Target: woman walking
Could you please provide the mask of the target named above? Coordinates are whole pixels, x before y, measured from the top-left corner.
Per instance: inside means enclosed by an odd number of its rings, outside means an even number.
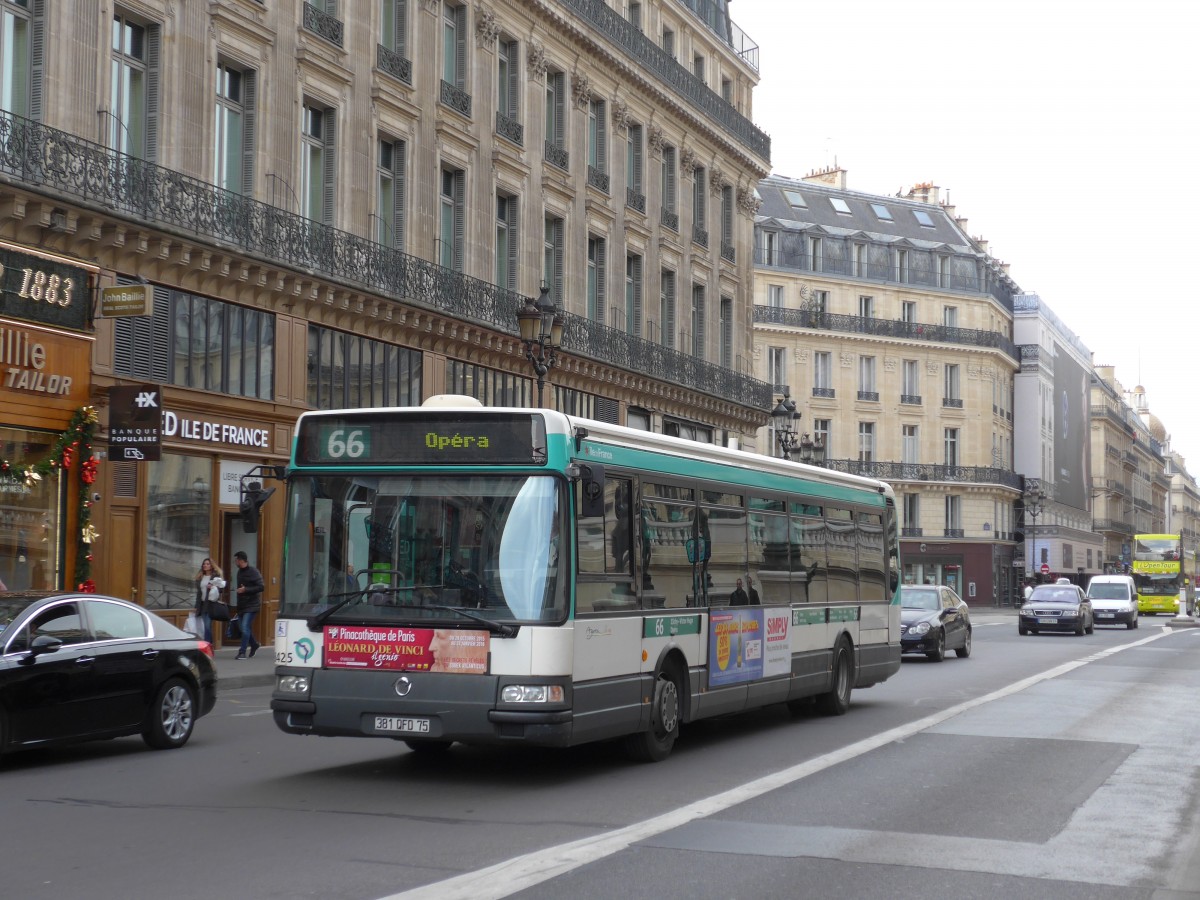
[[[210,603],[220,602],[220,591],[224,589],[226,585],[222,571],[210,558],[204,558],[195,579],[196,587],[195,614],[201,619],[204,629],[204,639],[212,644],[213,639],[210,609]]]

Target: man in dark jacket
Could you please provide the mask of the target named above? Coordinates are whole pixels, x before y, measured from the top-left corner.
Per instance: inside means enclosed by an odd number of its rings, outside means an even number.
[[[249,564],[247,554],[243,551],[236,551],[235,556],[235,563],[238,568],[236,581],[237,609],[238,620],[242,633],[242,638],[237,659],[245,659],[249,649],[249,656],[254,656],[260,645],[253,633],[253,622],[261,608],[261,596],[264,589],[263,579],[259,571]]]

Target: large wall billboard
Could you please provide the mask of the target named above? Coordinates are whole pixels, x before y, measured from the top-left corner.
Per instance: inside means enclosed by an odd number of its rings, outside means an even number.
[[[1054,399],[1054,446],[1055,469],[1053,475],[1054,497],[1058,502],[1083,510],[1087,509],[1090,480],[1090,466],[1089,375],[1062,346],[1056,343],[1053,381]]]

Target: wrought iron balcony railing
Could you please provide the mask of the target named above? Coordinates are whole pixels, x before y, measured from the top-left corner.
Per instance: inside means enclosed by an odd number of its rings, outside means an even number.
[[[922,405],[922,396],[913,394],[900,394],[900,403],[907,405]]]
[[[497,111],[496,116],[496,134],[519,146],[523,146],[523,124]]]
[[[1016,345],[1003,334],[982,330],[829,313],[816,310],[755,305],[754,310],[754,321],[758,323],[775,324],[803,328],[875,335],[904,339],[969,345],[996,348],[1017,360],[1018,354]]]
[[[645,214],[646,210],[646,195],[631,187],[627,187],[626,192],[626,207],[640,213]]]
[[[857,399],[862,401],[879,402],[879,393],[876,391],[867,391],[859,390],[857,393]]]
[[[722,241],[721,246],[721,255],[722,259],[732,263],[736,263],[736,251],[733,245]]]
[[[942,406],[945,408],[950,408],[963,409],[963,398],[956,398],[944,397],[942,400]]]
[[[904,526],[901,530],[901,537],[919,537],[923,536],[923,527]]]
[[[740,113],[726,100],[709,87],[633,24],[601,0],[557,0],[560,4],[587,22],[605,37],[624,49],[638,67],[643,68],[707,117],[721,133],[728,134],[764,161],[770,161],[770,138]],[[741,55],[750,48],[735,48]]]
[[[812,387],[812,396],[822,398],[832,399],[836,397],[836,391],[834,388],[820,387]]]
[[[1093,530],[1097,532],[1106,532],[1129,535],[1134,534],[1133,526],[1121,520],[1109,519],[1093,519]]]
[[[693,227],[693,242],[703,247],[707,248],[709,239],[708,231],[700,226],[695,224]]]
[[[605,193],[609,193],[610,177],[608,173],[604,172],[593,165],[589,164],[587,170],[587,184]]]
[[[664,227],[669,229],[678,233],[679,229],[679,218],[678,213],[665,209],[661,209],[661,223]]]
[[[996,467],[956,466],[878,461],[864,462],[853,459],[826,460],[825,467],[852,474],[861,475],[891,482],[900,481],[915,481],[937,483],[995,484],[1019,490],[1021,486],[1021,476],[1013,471]]]
[[[546,141],[544,147],[544,155],[547,162],[565,171],[569,171],[569,152],[550,141]]]
[[[117,152],[77,136],[7,113],[0,114],[0,181],[142,226],[153,224],[215,244],[225,252],[239,252],[266,262],[378,294],[386,299],[437,310],[464,321],[483,323],[505,334],[517,334],[516,313],[529,298],[400,251],[159,166]],[[567,313],[563,350],[687,386],[763,412],[764,420],[772,400],[770,384]]]
[[[944,537],[951,538],[962,538],[966,535],[964,529],[946,528],[943,531]]]
[[[306,2],[303,6],[303,28],[317,35],[338,47],[343,47],[343,40],[344,26],[342,21],[311,4]]]
[[[444,80],[440,80],[440,103],[458,112],[467,117],[471,117],[472,101],[471,95],[464,90]]]
[[[410,86],[412,85],[412,66],[411,61],[382,45],[377,45],[377,56],[376,65],[381,71],[398,80]]]

